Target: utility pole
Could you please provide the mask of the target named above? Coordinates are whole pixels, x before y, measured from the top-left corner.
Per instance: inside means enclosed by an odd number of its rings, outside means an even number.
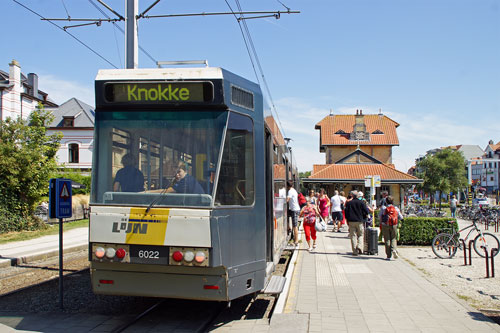
[[[133,69],[138,68],[138,37],[137,26],[138,4],[138,0],[126,0],[126,34],[125,32],[126,46],[125,63],[127,69]]]

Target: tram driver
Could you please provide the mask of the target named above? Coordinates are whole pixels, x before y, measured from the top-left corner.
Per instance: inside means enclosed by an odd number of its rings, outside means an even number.
[[[191,175],[187,173],[187,168],[185,162],[180,162],[177,169],[175,176],[170,185],[164,192],[167,193],[178,193],[201,194],[206,194],[202,187],[195,178]],[[150,192],[163,192],[163,190],[151,190]]]

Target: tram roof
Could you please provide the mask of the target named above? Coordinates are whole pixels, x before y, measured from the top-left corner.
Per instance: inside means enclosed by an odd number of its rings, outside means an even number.
[[[99,70],[96,79],[97,81],[106,80],[153,80],[176,79],[224,79],[224,69],[217,67],[205,67],[203,68],[151,68],[129,69],[103,69]]]

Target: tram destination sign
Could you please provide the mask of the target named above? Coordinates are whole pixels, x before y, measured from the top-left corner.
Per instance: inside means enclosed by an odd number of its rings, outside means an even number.
[[[145,104],[189,103],[212,102],[214,94],[214,89],[211,82],[121,82],[117,83],[107,83],[105,86],[105,97],[107,102],[116,103]]]

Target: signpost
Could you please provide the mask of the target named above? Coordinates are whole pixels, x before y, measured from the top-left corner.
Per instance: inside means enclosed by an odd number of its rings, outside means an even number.
[[[370,203],[373,208],[373,223],[375,223],[375,207],[376,209],[375,199],[376,187],[381,187],[381,179],[380,175],[368,175],[370,176],[365,176],[365,187],[370,187],[370,195],[371,200]]]
[[[58,178],[60,179],[50,179],[49,188],[49,218],[59,218],[59,298],[60,308],[63,309],[63,218],[68,218],[72,216],[72,184],[71,180]]]

